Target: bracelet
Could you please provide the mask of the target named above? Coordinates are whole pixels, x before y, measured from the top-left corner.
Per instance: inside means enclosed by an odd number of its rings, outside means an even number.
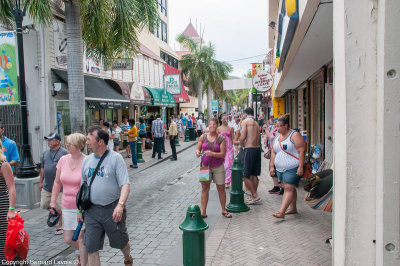
[[[83,211],[82,210],[78,210],[77,213],[82,213]]]
[[[15,210],[15,207],[14,206],[10,206],[9,209],[10,210]]]

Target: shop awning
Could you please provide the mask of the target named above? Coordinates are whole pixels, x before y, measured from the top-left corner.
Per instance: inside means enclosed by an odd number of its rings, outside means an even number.
[[[159,89],[146,87],[146,88],[149,92],[151,96],[151,105],[154,106],[158,106],[172,108],[175,106],[175,101],[173,95],[163,89]]]
[[[84,75],[84,79],[85,99],[89,109],[129,109],[129,103],[130,101],[108,84],[104,79],[90,76],[88,75]],[[53,72],[62,80],[68,85],[68,75],[66,70],[52,69]]]
[[[176,103],[188,103],[191,101],[190,100],[184,86],[182,78],[181,71],[169,65],[165,64],[164,65],[164,81],[166,77],[167,79],[169,74],[170,75],[172,76],[175,75],[179,75],[180,83],[180,92],[175,94],[173,92],[172,94],[174,98]]]
[[[146,89],[146,88],[137,83],[131,82],[126,82],[108,79],[106,79],[107,83],[111,86],[117,91],[121,91],[125,98],[130,100],[131,103],[138,105],[151,105],[151,97],[149,93]]]

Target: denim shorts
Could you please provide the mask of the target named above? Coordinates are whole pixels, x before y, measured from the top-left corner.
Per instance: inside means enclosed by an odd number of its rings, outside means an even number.
[[[298,186],[299,181],[301,177],[297,175],[297,169],[299,168],[295,167],[297,168],[290,169],[283,172],[276,171],[276,174],[278,178],[281,182],[284,182],[291,185]]]

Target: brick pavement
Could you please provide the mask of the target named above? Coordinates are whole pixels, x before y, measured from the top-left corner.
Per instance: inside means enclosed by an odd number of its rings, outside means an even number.
[[[313,210],[303,201],[305,193],[301,182],[298,191],[297,207],[300,214],[286,216],[284,221],[273,218],[272,213],[278,211],[281,203],[281,196],[267,193],[274,186],[268,172],[268,161],[263,158],[262,173],[258,192],[262,200],[262,205],[251,206],[251,211],[234,215],[233,219],[226,219],[220,218],[206,242],[206,265],[331,265],[331,246],[324,241],[331,235],[331,213]]]

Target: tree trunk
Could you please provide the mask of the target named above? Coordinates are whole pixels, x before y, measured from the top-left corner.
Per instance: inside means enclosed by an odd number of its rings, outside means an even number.
[[[202,84],[202,80],[200,79],[198,83],[198,113],[203,113],[204,115],[203,104],[203,99],[202,95],[203,97]]]
[[[78,0],[70,0],[65,2],[66,28],[68,48],[67,53],[68,78],[69,100],[70,113],[71,133],[78,132],[85,133],[85,99],[84,86],[83,63],[83,50],[82,33],[80,17],[80,8]]]
[[[212,87],[208,86],[207,91],[207,104],[208,114],[208,118],[209,118],[213,117],[212,104],[213,95],[212,94],[211,88]]]

